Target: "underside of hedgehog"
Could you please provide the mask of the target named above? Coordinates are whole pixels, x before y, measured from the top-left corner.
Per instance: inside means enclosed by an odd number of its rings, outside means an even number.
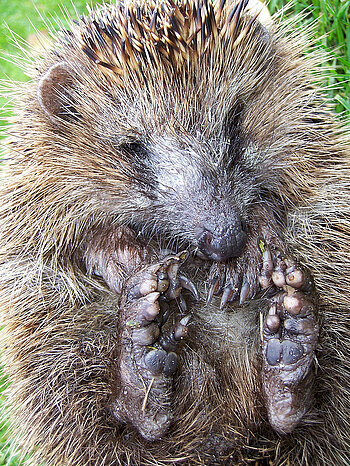
[[[31,81],[13,90],[15,111],[5,151],[7,160],[0,190],[0,301],[3,359],[10,382],[8,397],[23,454],[31,451],[35,462],[51,465],[93,465],[246,464],[251,463],[349,465],[350,359],[349,333],[350,269],[350,166],[347,134],[333,119],[312,74],[319,59],[305,54],[300,32],[275,25],[250,9],[247,1],[168,0],[160,3],[138,0],[101,6],[56,35],[54,44],[31,62]]]

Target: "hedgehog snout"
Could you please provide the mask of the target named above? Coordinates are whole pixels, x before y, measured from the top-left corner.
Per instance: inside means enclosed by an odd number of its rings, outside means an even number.
[[[218,226],[208,223],[206,223],[198,229],[196,236],[198,247],[202,253],[212,260],[219,262],[225,261],[232,258],[241,256],[245,248],[247,237],[245,223],[238,217],[228,225],[224,226]]]

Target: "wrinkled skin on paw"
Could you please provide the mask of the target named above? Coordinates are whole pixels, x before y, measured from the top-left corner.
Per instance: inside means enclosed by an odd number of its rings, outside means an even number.
[[[277,432],[284,434],[292,432],[311,405],[312,401],[312,389],[314,378],[313,366],[319,330],[316,318],[317,304],[317,298],[312,279],[306,270],[301,269],[293,259],[278,257],[273,261],[270,251],[266,250],[264,254],[264,264],[260,281],[263,287],[275,286],[279,290],[270,302],[270,307],[264,321],[262,332],[262,354],[263,358],[262,375],[262,382],[270,424]]]
[[[160,437],[168,428],[172,419],[172,377],[177,370],[178,358],[177,354],[181,342],[186,336],[189,317],[176,318],[176,323],[167,327],[169,309],[166,302],[178,299],[181,293],[181,283],[177,276],[178,270],[182,260],[179,256],[170,256],[158,263],[145,267],[127,282],[122,293],[120,314],[121,348],[119,359],[120,385],[119,393],[113,407],[114,414],[119,420],[130,423],[148,440],[154,440]]]
[[[187,289],[198,299],[198,293],[195,287],[187,277],[179,272],[179,267],[186,258],[186,253],[165,256],[166,252],[162,250],[156,254],[150,247],[143,244],[132,230],[124,226],[105,226],[90,234],[82,246],[82,255],[88,274],[100,276],[112,291],[120,294],[119,324],[120,352],[118,359],[120,384],[113,408],[116,419],[133,425],[146,440],[154,440],[160,437],[169,427],[172,417],[172,378],[177,368],[178,359],[177,355],[181,342],[186,336],[189,317],[184,315],[186,311],[186,304],[181,292],[183,287]],[[169,303],[173,303],[175,310],[170,308]]]

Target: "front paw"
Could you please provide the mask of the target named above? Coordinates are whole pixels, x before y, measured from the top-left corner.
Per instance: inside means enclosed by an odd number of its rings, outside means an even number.
[[[207,297],[207,304],[212,300],[213,295],[221,295],[221,300],[220,307],[222,308],[229,302],[238,300],[241,305],[247,300],[254,298],[261,288],[265,288],[262,282],[262,276],[271,274],[272,268],[272,261],[271,256],[267,256],[265,243],[261,240],[251,242],[242,256],[236,259],[232,259],[225,263],[213,263],[210,272],[210,287]]]

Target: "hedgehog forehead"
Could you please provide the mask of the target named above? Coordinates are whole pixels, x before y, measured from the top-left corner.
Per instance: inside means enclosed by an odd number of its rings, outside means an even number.
[[[252,94],[262,89],[267,78],[267,66],[274,58],[272,39],[258,20],[245,12],[248,1],[241,0],[225,5],[225,1],[212,3],[207,0],[169,1],[156,4],[144,1],[133,1],[106,6],[77,22],[71,33],[65,36],[65,58],[75,70],[79,61],[79,94],[76,99],[81,105],[81,114],[89,118],[94,114],[94,122],[105,139],[126,137],[127,134],[163,134],[200,133],[205,138],[219,137],[229,115],[235,112],[234,108],[247,102]],[[86,99],[86,89],[91,89],[94,99]]]
[[[169,1],[156,4],[144,1],[134,1],[107,6],[78,21],[64,40],[72,62],[72,68],[76,67],[77,51],[81,60],[81,72],[87,86],[98,88],[112,99],[106,104],[115,115],[119,125],[130,121],[130,128],[138,129],[142,132],[145,127],[160,133],[167,127],[184,128],[186,132],[191,128],[213,134],[218,132],[231,107],[240,94],[245,102],[263,81],[266,74],[266,64],[270,59],[270,36],[257,19],[245,12],[248,0],[238,0],[232,3],[195,0]]]
[[[186,85],[186,71],[192,68],[201,67],[203,58],[209,49],[213,62],[220,62],[217,57],[227,49],[239,44],[248,33],[257,19],[245,15],[248,0],[238,0],[226,5],[225,0],[220,2],[186,0],[168,1],[157,4],[143,1],[132,1],[105,7],[76,22],[77,27],[73,28],[74,37],[83,53],[107,75],[123,86],[128,79],[147,84],[150,73],[166,79],[175,74],[183,74],[183,85]]]

